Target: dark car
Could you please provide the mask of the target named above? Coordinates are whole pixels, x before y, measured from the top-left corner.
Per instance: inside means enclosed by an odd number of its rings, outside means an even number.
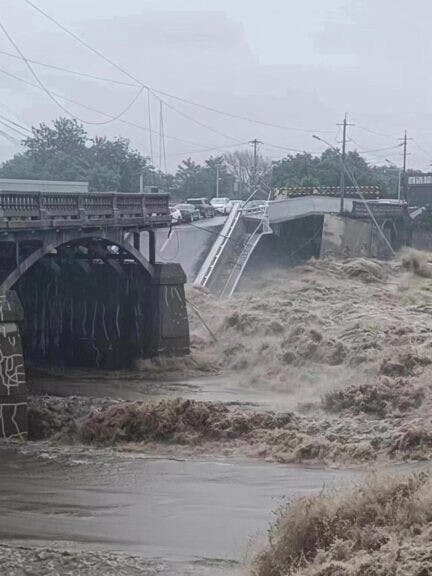
[[[214,216],[215,212],[213,207],[206,198],[190,198],[186,200],[190,204],[194,205],[198,209],[200,213],[203,218],[209,218]]]
[[[174,205],[174,209],[179,211],[181,215],[181,222],[189,223],[200,219],[201,215],[199,210],[193,205],[188,203]]]

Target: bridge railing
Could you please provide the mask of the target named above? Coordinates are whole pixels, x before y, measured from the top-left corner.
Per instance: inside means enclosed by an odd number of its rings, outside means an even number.
[[[0,191],[0,228],[6,229],[39,228],[104,225],[158,226],[169,225],[171,221],[169,206],[169,195],[165,194],[78,193],[27,192]]]

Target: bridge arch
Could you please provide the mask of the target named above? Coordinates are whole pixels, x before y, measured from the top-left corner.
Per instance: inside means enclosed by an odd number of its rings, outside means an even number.
[[[19,260],[15,268],[9,272],[0,284],[0,290],[3,295],[13,288],[20,278],[25,274],[38,262],[46,256],[56,252],[61,246],[76,245],[85,242],[103,243],[107,246],[114,246],[126,252],[145,270],[149,277],[153,278],[155,273],[155,267],[146,259],[144,255],[131,244],[122,238],[116,233],[107,233],[100,235],[93,232],[73,232],[68,234],[54,235],[43,242],[42,246],[38,247],[21,261]]]
[[[166,352],[183,353],[189,351],[189,333],[184,291],[185,276],[180,266],[175,264],[156,264],[154,258],[154,228],[171,224],[168,194],[144,194],[90,193],[82,183],[11,181],[0,181],[0,438],[25,437],[27,429],[27,387],[24,366],[30,360],[44,360],[51,364],[66,364],[91,366],[118,367],[117,360],[131,366],[136,357]],[[141,232],[149,232],[149,261],[140,252],[139,240]],[[132,244],[125,239],[132,234]]]
[[[23,258],[4,280],[1,286],[6,293],[11,289],[15,290],[23,307],[24,317],[21,327],[21,332],[25,358],[36,363],[114,368],[130,368],[136,357],[153,355],[155,348],[156,315],[158,292],[156,268],[136,248],[116,234],[83,234],[78,231],[50,238]]]

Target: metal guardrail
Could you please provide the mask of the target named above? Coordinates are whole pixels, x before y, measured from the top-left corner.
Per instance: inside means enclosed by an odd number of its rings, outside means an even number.
[[[212,247],[199,272],[194,283],[196,285],[205,287],[227,243],[230,239],[232,233],[239,219],[241,212],[239,204],[235,203],[225,223],[223,228]]]
[[[383,200],[384,201],[368,201],[367,203],[373,215],[378,218],[397,217],[402,217],[406,211],[406,204],[403,202],[394,201],[396,202],[387,201]],[[355,217],[369,217],[369,213],[363,201],[354,200],[353,203],[352,215]]]
[[[264,235],[273,233],[272,229],[269,222],[269,216],[268,203],[262,207],[261,213],[262,217],[260,222],[253,232],[251,233],[244,246],[224,286],[220,295],[222,297],[231,297],[236,289],[246,266],[261,237]]]
[[[0,191],[0,229],[35,229],[71,227],[116,226],[162,226],[171,224],[171,217],[169,209],[169,194],[78,193],[28,192]]]

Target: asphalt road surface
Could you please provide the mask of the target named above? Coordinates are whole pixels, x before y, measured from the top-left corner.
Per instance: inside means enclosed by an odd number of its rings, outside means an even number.
[[[192,224],[184,224],[173,226],[169,239],[168,236],[169,230],[165,228],[157,229],[156,234],[156,259],[160,262],[173,262],[181,264],[186,274],[188,283],[193,283],[198,272],[217,236],[224,224],[226,216],[217,216],[210,219],[204,219],[196,221]],[[141,245],[143,254],[148,258],[148,238],[145,232],[142,235]]]

